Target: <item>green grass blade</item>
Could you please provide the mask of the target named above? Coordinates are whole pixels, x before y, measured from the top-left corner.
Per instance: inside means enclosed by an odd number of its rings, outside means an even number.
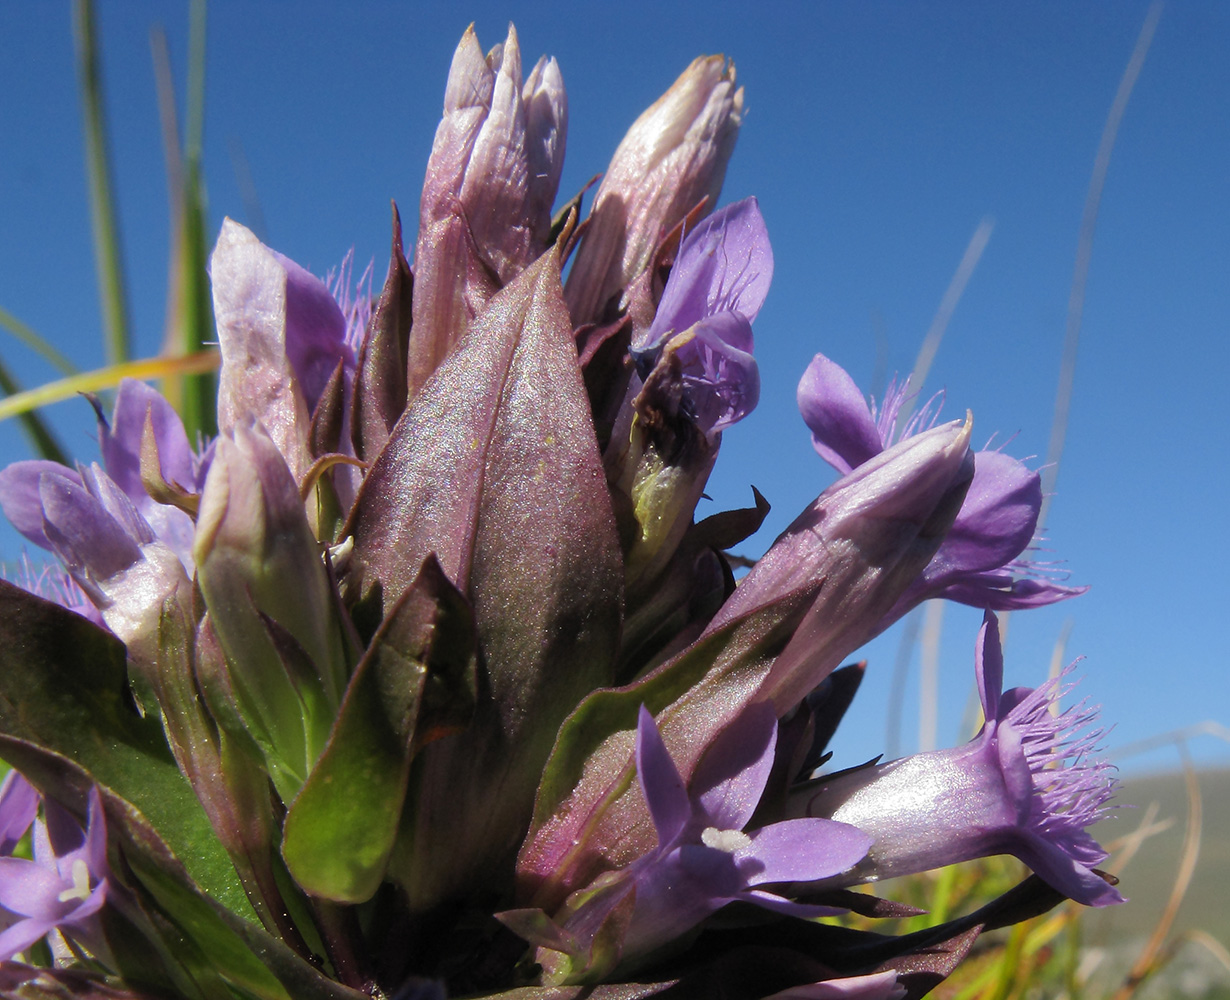
[[[71,464],[70,460],[53,433],[37,413],[25,412],[20,415],[22,426],[33,448],[39,457],[67,465]],[[0,388],[5,396],[12,396],[21,392],[21,386],[2,362],[0,362]]]
[[[40,355],[65,376],[71,376],[79,371],[78,367],[34,329],[7,310],[0,307],[0,327],[6,329],[25,345]]]
[[[206,271],[207,243],[205,199],[201,167],[204,89],[205,4],[198,0],[191,7],[189,51],[190,57],[186,131],[182,150],[175,110],[174,82],[164,33],[157,30],[150,35],[160,110],[170,198],[172,245],[169,273],[164,350],[170,355],[193,354],[202,350],[214,339],[211,295]],[[216,434],[216,382],[212,372],[184,376],[163,384],[163,392],[181,414],[190,437]]]
[[[89,183],[96,265],[104,327],[106,355],[111,364],[128,360],[131,349],[123,264],[113,186],[111,177],[94,6],[91,0],[74,0],[74,23],[83,111],[87,175]]]

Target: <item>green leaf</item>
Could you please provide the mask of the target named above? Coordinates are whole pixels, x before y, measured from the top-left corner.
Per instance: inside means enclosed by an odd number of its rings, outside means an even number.
[[[66,453],[52,431],[37,413],[30,411],[19,414],[22,426],[37,455],[41,458],[67,465],[71,464]],[[13,396],[21,391],[21,385],[4,364],[0,362],[0,388],[6,396]]]
[[[289,811],[284,827],[282,854],[292,875],[308,893],[340,902],[364,902],[379,888],[397,834],[413,755],[420,746],[466,724],[474,709],[477,655],[473,616],[463,597],[445,576],[434,557],[428,557],[418,577],[382,625],[352,677],[325,750]]]
[[[252,912],[230,862],[189,785],[173,761],[157,718],[138,716],[127,689],[125,648],[117,639],[84,618],[0,580],[0,647],[6,651],[0,676],[0,733],[47,748],[78,764],[98,782],[137,807],[149,819],[195,880],[209,893],[234,912],[250,916]]]

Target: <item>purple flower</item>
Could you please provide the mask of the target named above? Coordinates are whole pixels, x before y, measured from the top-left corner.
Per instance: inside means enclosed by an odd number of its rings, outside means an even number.
[[[891,447],[833,484],[799,515],[743,579],[707,627],[709,634],[743,615],[769,605],[818,580],[824,581],[810,610],[776,661],[757,696],[771,698],[782,716],[801,700],[851,653],[886,627],[890,612],[935,553],[968,489],[973,471],[969,446],[971,422],[943,424]]]
[[[141,477],[142,442],[148,422],[161,479],[188,494],[199,492],[208,466],[208,455],[199,458],[190,446],[179,415],[157,391],[138,381],[126,379],[121,382],[110,423],[99,413],[99,443],[103,464],[74,470],[46,460],[17,461],[0,471],[0,506],[18,531],[31,542],[60,556],[68,566],[110,576],[137,561],[140,547],[156,539],[166,545],[179,560],[185,572],[191,573],[192,518],[182,510],[156,501],[148,494]]]
[[[99,610],[104,623],[130,647],[155,632],[164,600],[174,597],[186,605],[191,602],[191,583],[186,568],[193,564],[187,550],[181,554],[160,538],[129,495],[96,464],[73,471],[48,461],[18,462],[0,472],[0,506],[27,538],[50,549],[62,562],[69,575]],[[190,545],[192,524],[185,513],[188,534],[185,539],[172,518],[155,518],[175,546]]]
[[[860,827],[875,839],[866,859],[853,871],[825,885],[844,885],[913,873],[983,856],[1010,853],[1023,861],[1056,890],[1085,905],[1103,906],[1123,901],[1119,893],[1091,869],[1108,855],[1084,829],[1102,817],[1115,785],[1108,762],[1089,759],[1102,732],[1088,729],[1098,713],[1082,704],[1053,715],[1056,700],[1065,692],[1059,676],[1034,689],[1017,688],[1001,694],[1003,665],[997,618],[988,610],[979,638],[974,667],[986,722],[977,736],[963,747],[915,755],[882,765],[856,770],[827,781],[808,799],[807,814],[828,817]]]
[[[1044,605],[1084,593],[1085,589],[1062,586],[1041,576],[1037,564],[1019,558],[1034,538],[1042,499],[1040,475],[1000,451],[976,452],[974,478],[957,518],[934,558],[898,602],[891,615],[894,620],[927,598],[944,597],[984,609],[1011,610]],[[906,394],[908,383],[891,386],[878,413],[867,403],[846,371],[826,357],[817,353],[800,382],[798,390],[799,410],[812,433],[814,446],[821,457],[841,473],[846,475],[892,445],[897,417]],[[904,430],[903,438],[929,426],[936,415],[927,407],[913,418]]]
[[[11,769],[0,786],[0,856],[9,857],[16,846],[24,836],[36,817],[40,798],[39,794],[19,772]]]
[[[640,707],[635,752],[637,776],[659,840],[656,847],[624,869],[606,875],[569,897],[549,934],[535,933],[519,910],[504,915],[509,926],[550,950],[565,949],[569,960],[552,962],[560,956],[539,956],[560,983],[592,972],[597,950],[613,932],[621,935],[608,964],[636,958],[672,941],[730,902],[742,901],[788,915],[808,918],[842,912],[829,907],[801,904],[762,887],[773,884],[816,881],[846,870],[863,858],[872,841],[864,832],[843,823],[811,818],[794,819],[743,832],[761,798],[773,764],[777,733],[776,714],[767,702],[750,706],[719,735],[703,756],[689,784],[685,784],[647,708]]]
[[[719,432],[749,414],[758,401],[760,384],[757,364],[752,355],[753,339],[751,323],[756,318],[768,292],[773,273],[773,253],[756,198],[747,198],[710,215],[684,238],[651,327],[633,338],[632,353],[645,376],[666,359],[679,366],[684,404],[707,434]]]
[[[43,800],[45,822],[34,820],[33,860],[0,856],[0,918],[7,926],[0,933],[0,961],[7,961],[55,929],[70,937],[93,937],[95,916],[107,898],[105,829],[100,796],[96,788],[90,790],[87,827],[83,831],[72,815],[52,800]],[[8,779],[0,799],[0,817],[10,805],[11,788]]]

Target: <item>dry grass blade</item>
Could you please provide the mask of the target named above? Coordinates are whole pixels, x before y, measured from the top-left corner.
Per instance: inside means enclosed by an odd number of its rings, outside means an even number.
[[[1154,800],[1146,809],[1140,823],[1135,830],[1107,845],[1108,850],[1114,855],[1114,862],[1106,868],[1113,874],[1120,875],[1137,853],[1146,840],[1171,828],[1174,824],[1174,820],[1170,818],[1157,822],[1160,804]]]
[[[994,226],[994,221],[988,217],[982,219],[971,238],[937,310],[920,348],[910,379],[910,385],[915,395],[902,406],[896,425],[896,435],[900,435],[908,422],[940,345],[943,336],[967,285],[985,249]]]
[[[1174,949],[1164,949],[1166,940],[1194,874],[1200,851],[1203,815],[1203,805],[1197,773],[1185,750],[1181,748],[1188,799],[1188,819],[1175,884],[1163,913],[1144,948],[1133,965],[1124,984],[1113,996],[1112,1000],[1128,1000],[1146,979],[1161,968],[1173,955]]]
[[[147,359],[123,363],[69,377],[12,395],[0,400],[0,421],[31,412],[40,407],[69,398],[82,393],[93,392],[116,386],[125,378],[147,380],[178,375],[196,374],[215,371],[220,363],[220,355],[215,349],[184,356]]]
[[[1049,504],[1055,488],[1064,445],[1072,398],[1076,360],[1085,294],[1100,201],[1118,129],[1152,41],[1162,8],[1160,0],[1150,7],[1121,80],[1102,132],[1080,226],[1074,272],[1069,301],[1065,335],[1051,434],[1043,470],[1043,501],[1038,523],[1045,524]]]

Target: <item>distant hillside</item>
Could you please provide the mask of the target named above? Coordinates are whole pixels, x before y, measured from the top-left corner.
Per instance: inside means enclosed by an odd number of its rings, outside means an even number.
[[[1165,906],[1177,874],[1188,809],[1185,780],[1181,772],[1126,779],[1116,801],[1124,806],[1094,828],[1095,837],[1105,846],[1139,827],[1151,802],[1159,803],[1158,819],[1173,819],[1173,827],[1147,840],[1123,872],[1120,888],[1130,903],[1087,914],[1084,923],[1087,944],[1110,946],[1125,939],[1146,936],[1155,926]],[[1230,886],[1230,769],[1201,771],[1199,778],[1203,811],[1201,851],[1196,872],[1178,915],[1174,930],[1202,929],[1230,948],[1230,905],[1226,904]]]

